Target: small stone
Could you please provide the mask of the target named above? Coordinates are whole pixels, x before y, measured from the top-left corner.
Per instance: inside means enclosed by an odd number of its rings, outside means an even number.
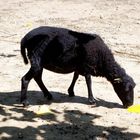
[[[100,19],[103,19],[103,16],[100,15]]]
[[[108,137],[109,136],[109,132],[107,131],[103,131],[102,135],[103,133],[103,137]]]

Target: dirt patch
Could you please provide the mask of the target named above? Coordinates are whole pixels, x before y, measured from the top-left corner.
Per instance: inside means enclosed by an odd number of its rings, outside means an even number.
[[[30,0],[6,0],[0,2],[0,81],[0,139],[16,140],[20,139],[31,140],[88,140],[123,139],[140,139],[140,114],[133,114],[122,108],[122,104],[115,93],[110,83],[103,78],[92,78],[94,95],[97,99],[97,107],[93,107],[88,104],[85,80],[81,75],[76,85],[75,90],[76,97],[69,98],[67,94],[67,89],[72,79],[73,74],[63,75],[53,73],[48,71],[44,71],[43,76],[43,81],[50,91],[54,98],[51,103],[46,100],[35,82],[31,81],[28,91],[28,97],[31,105],[27,108],[22,108],[19,103],[20,91],[20,82],[21,78],[28,70],[29,66],[25,66],[19,52],[20,48],[19,42],[26,33],[33,28],[43,25],[62,27],[84,32],[96,33],[102,36],[107,44],[112,50],[116,59],[134,79],[136,83],[135,94],[135,104],[140,104],[140,72],[139,74],[140,66],[140,16],[140,1],[138,0],[119,0],[115,1],[109,0],[104,0],[100,1],[96,0],[87,0],[83,1],[79,0],[76,1],[72,0],[40,0],[36,1]],[[34,110],[45,104],[52,112],[41,116],[35,114]]]

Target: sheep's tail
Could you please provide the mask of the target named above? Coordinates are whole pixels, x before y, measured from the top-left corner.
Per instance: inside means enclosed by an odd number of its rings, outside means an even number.
[[[23,58],[25,64],[28,64],[28,59],[26,53],[26,47],[23,43],[22,41],[21,43],[21,54]]]

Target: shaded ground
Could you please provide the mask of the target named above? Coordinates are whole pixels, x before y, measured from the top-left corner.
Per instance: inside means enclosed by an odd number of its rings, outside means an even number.
[[[94,94],[98,101],[97,104],[98,106],[94,108],[88,104],[87,97],[87,91],[85,82],[83,77],[80,77],[75,88],[76,97],[70,99],[67,95],[67,88],[68,88],[72,78],[72,74],[64,75],[57,74],[44,70],[43,77],[45,84],[51,92],[54,97],[53,101],[49,102],[43,98],[43,95],[34,81],[31,82],[29,88],[28,96],[30,103],[29,108],[22,108],[19,103],[20,89],[20,79],[28,70],[29,66],[25,66],[19,52],[20,48],[19,43],[21,38],[31,29],[42,25],[65,27],[79,31],[94,33],[100,34],[108,45],[112,50],[116,59],[134,79],[137,85],[135,89],[135,104],[140,104],[140,75],[139,71],[140,67],[140,42],[139,38],[140,34],[140,4],[139,0],[130,1],[128,0],[104,0],[100,1],[94,0],[78,1],[70,0],[65,1],[63,0],[12,0],[13,1],[7,0],[3,1],[0,1],[0,77],[0,139],[16,140],[20,139],[31,140],[82,140],[96,140],[117,139],[121,140],[128,139],[140,139],[140,115],[127,112],[127,110],[123,109],[121,103],[110,84],[104,78],[92,78]],[[35,109],[45,104],[52,112],[42,116],[37,116],[34,112]]]

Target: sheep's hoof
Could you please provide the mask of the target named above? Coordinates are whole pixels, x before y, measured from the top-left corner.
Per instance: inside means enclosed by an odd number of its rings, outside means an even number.
[[[74,97],[75,95],[73,91],[69,90],[68,89],[69,97]]]
[[[47,99],[50,100],[54,99],[53,98],[53,97],[50,93],[48,96],[47,94]]]
[[[26,100],[21,102],[23,105],[23,107],[28,107],[29,106],[29,102]]]
[[[74,97],[76,95],[72,94],[69,94],[69,97]]]
[[[96,106],[96,100],[93,98],[89,98],[88,100],[90,104],[90,105],[95,106]]]

